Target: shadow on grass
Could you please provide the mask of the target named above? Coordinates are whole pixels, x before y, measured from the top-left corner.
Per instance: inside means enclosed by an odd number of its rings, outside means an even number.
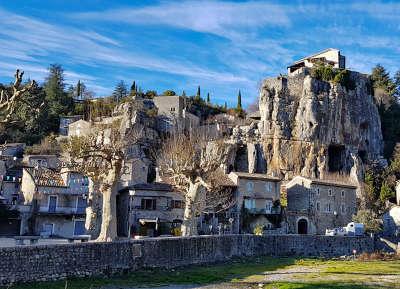
[[[338,283],[334,284],[326,282],[309,283],[285,282],[276,282],[278,283],[273,283],[265,285],[264,289],[383,289],[394,288],[391,286],[384,286],[357,284],[352,284]]]
[[[197,265],[169,270],[155,269],[142,270],[122,275],[105,278],[96,278],[68,279],[66,287],[66,281],[46,282],[39,282],[17,285],[10,287],[11,289],[92,289],[107,285],[122,286],[148,286],[150,285],[157,286],[173,284],[206,284],[229,281],[235,278],[243,278],[250,275],[261,274],[266,271],[273,271],[296,263],[294,258],[282,258],[260,257],[258,258],[251,258],[233,259],[226,262],[206,265]]]

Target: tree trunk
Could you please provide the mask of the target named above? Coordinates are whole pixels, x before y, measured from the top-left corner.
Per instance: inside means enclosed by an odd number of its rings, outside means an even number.
[[[181,228],[182,236],[194,236],[198,235],[197,225],[196,208],[198,199],[202,189],[201,183],[197,182],[195,183],[190,183],[189,190],[186,195],[185,202],[184,219]]]
[[[96,241],[103,242],[111,242],[117,238],[117,225],[116,194],[116,186],[102,186],[102,197],[103,201],[102,208],[102,217],[101,230],[99,236]]]
[[[86,217],[85,226],[87,233],[92,236],[90,237],[95,240],[99,235],[101,227],[102,216],[101,211],[102,213],[102,199],[101,194],[99,188],[99,182],[93,182],[92,179],[89,179],[89,185],[88,206],[86,209]]]
[[[118,182],[121,171],[122,165],[122,159],[118,158],[113,160],[112,161],[112,165],[105,178],[101,187],[102,197],[102,222],[100,234],[96,241],[105,242],[111,242],[117,238],[117,210],[116,197],[118,189]]]

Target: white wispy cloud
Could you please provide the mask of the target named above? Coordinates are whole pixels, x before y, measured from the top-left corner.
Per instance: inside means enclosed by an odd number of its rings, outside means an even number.
[[[103,21],[122,22],[133,24],[156,25],[163,25],[205,33],[209,33],[228,38],[238,38],[242,32],[267,26],[290,26],[290,20],[282,6],[258,1],[242,2],[195,1],[183,1],[181,2],[163,2],[159,5],[136,8],[126,7],[110,10],[75,14],[74,17],[79,19]]]
[[[120,67],[133,68],[138,68],[195,78],[227,83],[234,82],[248,82],[248,79],[228,72],[223,72],[201,67],[192,63],[188,60],[179,62],[163,58],[153,55],[140,53],[127,47],[123,47],[119,41],[92,31],[84,31],[71,27],[52,24],[28,17],[22,16],[6,11],[0,9],[0,37],[0,56],[7,57],[8,59],[29,61],[33,62],[38,61],[37,57],[50,56],[54,54],[61,56],[70,63],[75,64],[81,64],[97,66],[100,65],[112,65]]]

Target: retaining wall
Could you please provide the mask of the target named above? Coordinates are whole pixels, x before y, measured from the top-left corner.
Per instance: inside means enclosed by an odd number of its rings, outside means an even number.
[[[182,238],[154,238],[142,240],[114,242],[110,243],[82,243],[58,245],[0,248],[0,284],[5,285],[18,282],[41,281],[63,279],[69,277],[79,277],[105,275],[128,272],[142,268],[155,267],[170,268],[180,266],[203,263],[209,263],[227,260],[234,257],[269,255],[274,256],[322,256],[329,257],[345,255],[350,255],[354,249],[358,252],[374,252],[374,240],[368,237],[341,237],[294,235],[261,236],[247,235],[227,235],[225,236],[205,236]]]

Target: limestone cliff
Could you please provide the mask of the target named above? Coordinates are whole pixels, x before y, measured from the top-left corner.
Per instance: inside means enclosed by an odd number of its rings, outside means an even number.
[[[303,74],[290,77],[282,77],[266,79],[261,86],[259,105],[261,120],[259,127],[262,137],[262,142],[268,173],[279,173],[288,178],[298,174],[310,177],[322,178],[328,172],[335,172],[351,174],[355,180],[360,180],[364,171],[363,166],[366,162],[382,160],[383,145],[380,120],[377,108],[370,92],[370,82],[368,76],[355,72],[350,72],[350,80],[354,85],[354,89],[350,90],[341,85],[318,80],[308,75]]]

